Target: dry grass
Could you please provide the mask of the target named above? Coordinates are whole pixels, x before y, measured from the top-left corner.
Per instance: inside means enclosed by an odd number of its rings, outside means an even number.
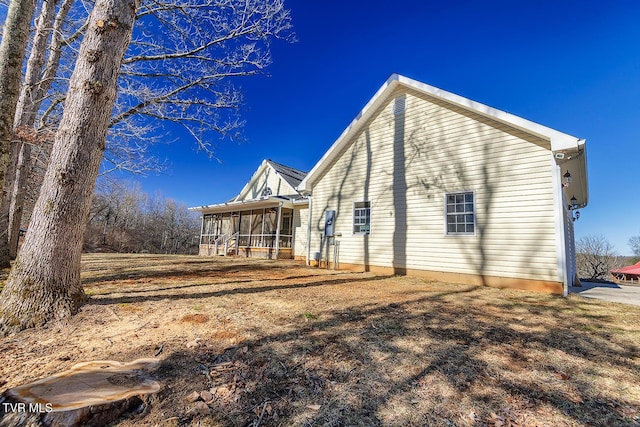
[[[51,325],[0,340],[0,378],[8,388],[63,370],[80,361],[107,359],[126,361],[158,354],[163,361],[157,375],[165,390],[149,400],[142,413],[120,420],[119,425],[310,426],[507,426],[640,425],[640,308],[572,297],[567,299],[541,294],[429,282],[409,277],[381,277],[363,273],[331,272],[308,268],[290,262],[181,256],[87,255],[83,263],[83,279],[89,299],[79,314],[66,325]],[[187,394],[210,390],[209,415],[194,415]]]

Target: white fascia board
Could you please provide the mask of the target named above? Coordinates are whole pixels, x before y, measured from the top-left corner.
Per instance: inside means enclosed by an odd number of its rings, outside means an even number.
[[[510,126],[549,141],[553,152],[562,151],[579,151],[581,145],[585,141],[578,138],[503,111],[418,81],[394,73],[379,89],[351,123],[342,133],[325,154],[316,164],[296,189],[303,194],[308,194],[312,192],[314,180],[323,171],[326,166],[330,165],[343,150],[353,134],[359,131],[362,126],[382,103],[384,103],[397,86],[402,85],[457,106],[506,124]]]
[[[400,76],[394,73],[378,90],[364,107],[341,134],[301,182],[296,189],[303,194],[310,194],[312,190],[314,179],[318,173],[321,173],[325,166],[331,164],[341,152],[345,144],[349,141],[349,137],[358,131],[362,125],[382,102],[386,99],[388,94],[392,93],[399,84],[398,79]]]
[[[546,140],[550,141],[552,151],[573,150],[577,150],[581,139],[570,135],[506,112],[435,87],[426,84],[403,76],[398,76],[399,82],[409,87],[442,100],[506,124],[530,134],[532,134]]]
[[[571,184],[565,190],[568,198],[575,197],[577,200],[577,209],[586,207],[589,201],[588,177],[587,160],[587,152],[586,145],[582,139],[578,152],[570,152],[571,156],[556,160],[557,164],[561,167],[563,173],[568,171],[573,179]]]
[[[255,200],[241,201],[236,201],[219,204],[188,208],[189,210],[198,211],[204,213],[213,213],[226,212],[245,209],[280,206],[293,207],[293,202],[285,198],[279,197],[268,197]]]
[[[251,187],[256,179],[262,174],[266,167],[270,167],[267,160],[265,158],[261,164],[244,187],[242,189],[238,195],[234,199],[234,201],[237,201],[248,192]]]
[[[287,181],[273,166],[267,159],[264,159],[259,168],[254,173],[249,181],[235,198],[234,201],[237,201],[244,197],[249,190],[254,186],[255,182],[264,172],[266,168],[270,168],[274,175],[276,175],[286,186],[290,188],[292,192],[298,192],[298,190],[290,185]]]
[[[583,186],[584,202],[583,208],[588,204],[589,200],[588,176],[587,157],[587,152],[586,145],[584,140],[582,140],[583,143],[581,148],[582,150],[582,154],[581,165],[584,175],[581,185]]]

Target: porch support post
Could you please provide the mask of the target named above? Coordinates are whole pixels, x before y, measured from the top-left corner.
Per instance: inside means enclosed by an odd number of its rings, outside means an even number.
[[[204,234],[204,225],[205,221],[204,220],[205,215],[203,212],[201,220],[201,229],[199,243],[198,254],[201,255],[201,245],[203,244]],[[209,245],[207,245],[207,252],[209,249]]]
[[[265,237],[264,226],[265,222],[266,214],[267,213],[265,208],[263,208],[262,211],[262,222],[261,226],[260,245],[261,247],[265,247]]]
[[[277,226],[276,230],[275,251],[275,258],[278,259],[279,253],[279,243],[281,223],[281,212],[282,206],[281,203],[278,207],[277,214]]]

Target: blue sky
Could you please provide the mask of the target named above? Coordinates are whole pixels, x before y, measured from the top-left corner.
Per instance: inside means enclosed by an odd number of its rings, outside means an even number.
[[[246,92],[246,144],[221,142],[216,150],[220,163],[196,152],[193,144],[186,141],[164,148],[162,154],[170,157],[171,171],[165,175],[148,177],[141,181],[146,192],[160,192],[191,206],[223,202],[237,193],[265,157],[304,170],[309,170],[390,75],[396,72],[587,140],[590,194],[590,202],[576,225],[576,236],[603,234],[620,254],[631,254],[627,241],[631,235],[640,235],[640,148],[640,1],[463,1],[441,2],[403,0],[362,2],[290,0],[287,5],[291,9],[298,43],[275,43],[268,77],[253,77],[238,82]]]
[[[158,156],[169,158],[169,172],[137,179],[147,193],[160,193],[191,206],[223,202],[236,194],[265,157],[304,170],[310,170],[385,80],[395,72],[587,140],[590,202],[576,225],[576,236],[603,234],[621,254],[630,254],[627,238],[640,234],[640,170],[640,1],[630,0],[602,2],[585,0],[457,1],[444,2],[404,0],[335,1],[288,0],[298,41],[293,44],[276,42],[273,46],[273,63],[267,71],[268,75],[235,80],[245,93],[246,143],[219,142],[216,153],[220,163],[196,151],[195,144],[184,135],[168,135],[166,139],[180,139],[175,144],[158,147]]]

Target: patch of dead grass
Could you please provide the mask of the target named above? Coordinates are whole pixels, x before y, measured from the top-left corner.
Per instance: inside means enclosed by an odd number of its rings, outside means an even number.
[[[408,277],[381,277],[366,273],[346,273],[314,269],[283,261],[175,256],[102,254],[83,257],[83,277],[90,300],[67,325],[53,324],[0,340],[0,377],[11,387],[52,374],[81,361],[111,359],[126,361],[157,354],[164,360],[156,374],[165,387],[162,393],[149,399],[146,413],[119,421],[121,426],[193,424],[223,426],[253,425],[270,426],[409,426],[438,425],[470,426],[603,425],[638,425],[640,410],[640,333],[635,318],[640,318],[639,308],[575,297],[561,298],[542,294],[430,282]],[[186,395],[207,390],[212,393],[208,415],[195,415]]]
[[[206,323],[211,319],[205,314],[187,314],[180,319],[180,321],[185,323],[200,324]]]

